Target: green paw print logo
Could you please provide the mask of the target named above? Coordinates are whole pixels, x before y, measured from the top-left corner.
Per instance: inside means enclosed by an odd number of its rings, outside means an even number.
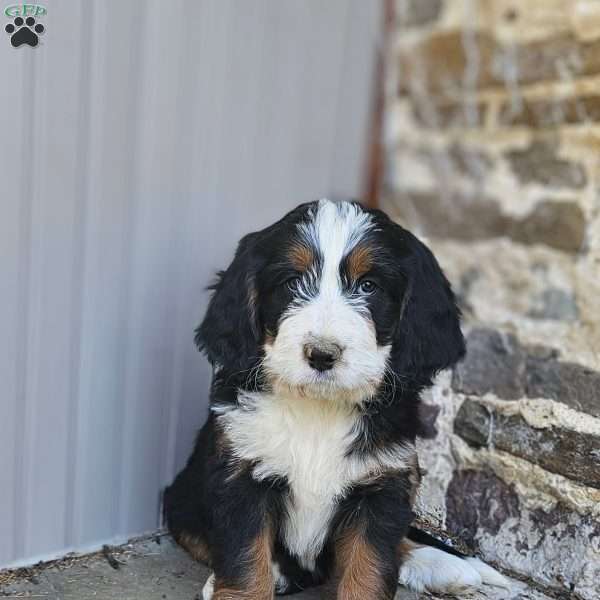
[[[13,47],[17,48],[23,45],[27,45],[33,47],[37,46],[39,42],[39,36],[44,33],[45,29],[44,25],[36,21],[36,17],[44,16],[47,13],[46,8],[40,5],[28,4],[15,4],[5,8],[4,13],[8,17],[13,19],[11,23],[6,24],[5,31],[10,37],[10,41]]]

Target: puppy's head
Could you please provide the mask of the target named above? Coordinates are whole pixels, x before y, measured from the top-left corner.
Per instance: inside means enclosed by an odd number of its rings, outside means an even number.
[[[271,227],[243,238],[230,267],[220,275],[204,321],[197,331],[197,342],[215,366],[230,373],[247,374],[261,372],[270,386],[303,394],[354,403],[372,398],[379,390],[404,389],[418,390],[430,384],[435,373],[455,363],[465,351],[459,324],[459,313],[450,287],[431,252],[410,233],[391,221],[381,211],[367,210],[356,203],[321,200],[297,208]]]

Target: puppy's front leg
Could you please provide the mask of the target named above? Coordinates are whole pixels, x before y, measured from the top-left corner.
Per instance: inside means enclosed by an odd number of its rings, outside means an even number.
[[[250,480],[246,475],[242,475],[230,483],[226,495],[215,494],[212,534],[213,541],[212,556],[212,565],[214,572],[212,600],[271,600],[274,596],[274,580],[272,570],[272,558],[274,542],[274,531],[273,518],[269,511],[271,503],[268,489]]]
[[[251,542],[227,560],[228,564],[225,568],[215,565],[212,600],[272,600],[274,596],[274,582],[272,572],[272,538],[268,528],[262,532]]]
[[[396,591],[399,562],[397,548],[398,544],[406,534],[413,517],[409,502],[407,487],[408,479],[403,475],[394,474],[381,477],[364,485],[358,486],[342,505],[340,513],[340,524],[335,542],[335,548],[337,579],[337,600],[393,600]]]

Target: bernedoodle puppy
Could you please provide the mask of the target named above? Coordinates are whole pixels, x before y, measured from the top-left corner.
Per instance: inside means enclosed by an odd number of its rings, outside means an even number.
[[[502,576],[476,559],[465,557],[412,527],[414,498],[421,478],[414,442],[423,430],[419,415],[420,393],[431,384],[436,373],[456,363],[465,351],[454,294],[433,255],[417,238],[377,210],[366,209],[356,202],[323,200],[299,206],[270,227],[243,237],[230,267],[219,275],[205,318],[197,330],[196,341],[214,367],[208,420],[199,433],[193,455],[164,495],[164,517],[176,541],[214,570],[203,591],[204,598],[266,600],[327,582],[340,600],[392,600],[399,582],[417,590],[456,592],[482,583],[503,584]]]

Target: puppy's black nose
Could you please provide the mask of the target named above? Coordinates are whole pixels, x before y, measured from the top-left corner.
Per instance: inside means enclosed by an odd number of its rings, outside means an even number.
[[[304,344],[304,354],[310,366],[317,371],[322,372],[332,369],[341,356],[342,350],[340,346],[332,342],[319,341],[310,343]]]

